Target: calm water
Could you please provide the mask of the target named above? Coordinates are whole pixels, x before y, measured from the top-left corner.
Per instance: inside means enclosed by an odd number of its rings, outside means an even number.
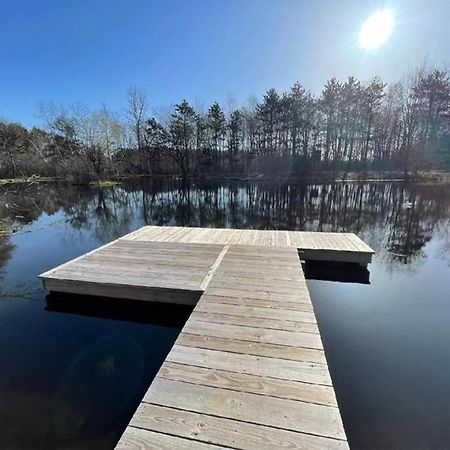
[[[153,182],[141,181],[103,190],[59,184],[0,187],[0,217],[3,224],[17,231],[0,239],[0,416],[1,446],[7,448],[112,448],[189,315],[189,310],[170,307],[109,305],[89,301],[81,303],[70,298],[47,299],[38,279],[38,274],[145,224],[332,231],[354,231],[378,252],[370,267],[370,284],[308,280],[350,445],[355,448],[449,448],[450,439],[450,186],[381,183],[295,186],[297,185],[214,182],[193,184],[186,190],[180,189],[176,181],[160,180]],[[411,209],[404,206],[407,200],[412,203]]]

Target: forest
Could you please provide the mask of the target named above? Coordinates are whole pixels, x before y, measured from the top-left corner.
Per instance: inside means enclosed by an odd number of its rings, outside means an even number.
[[[450,80],[449,71],[435,68],[421,68],[409,74],[400,82],[387,84],[376,77],[365,83],[351,76],[345,82],[332,78],[326,82],[320,95],[314,95],[297,82],[286,92],[282,93],[270,88],[261,99],[251,97],[245,106],[238,106],[231,98],[225,107],[216,102],[208,107],[195,107],[184,100],[169,109],[152,114],[151,103],[143,89],[136,87],[130,88],[126,97],[126,107],[120,112],[111,111],[106,105],[94,111],[82,104],[58,105],[51,102],[41,103],[37,109],[43,126],[28,129],[19,124],[0,120],[0,178],[47,177],[68,179],[82,183],[137,175],[226,176],[248,177],[282,175],[296,180],[314,174],[327,173],[333,176],[356,172],[362,177],[371,171],[400,172],[406,177],[420,170],[450,170]]]

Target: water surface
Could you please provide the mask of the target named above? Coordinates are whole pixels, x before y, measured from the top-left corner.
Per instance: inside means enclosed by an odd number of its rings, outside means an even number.
[[[16,230],[0,239],[0,425],[3,446],[10,448],[112,448],[161,364],[189,314],[189,310],[170,307],[107,305],[89,300],[74,304],[71,298],[48,299],[36,275],[145,224],[168,225],[355,232],[378,252],[370,269],[370,284],[308,280],[309,286],[351,448],[446,448],[450,440],[450,255],[450,186],[389,183],[314,185],[291,185],[283,183],[197,182],[183,190],[177,180],[160,179],[155,181],[141,180],[102,190],[62,183],[8,186],[0,190],[0,216],[3,226]]]

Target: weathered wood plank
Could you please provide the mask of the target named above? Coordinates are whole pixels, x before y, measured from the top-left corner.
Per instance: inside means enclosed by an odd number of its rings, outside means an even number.
[[[185,333],[204,335],[216,337],[227,337],[232,336],[237,339],[255,342],[262,342],[283,345],[316,349],[323,349],[322,343],[319,335],[309,333],[285,331],[225,324],[215,323],[214,324],[198,321],[188,321],[183,329]]]
[[[166,361],[182,364],[221,370],[226,370],[235,372],[269,377],[331,386],[331,379],[326,365],[307,362],[261,357],[263,356],[246,355],[235,353],[174,345],[167,357]]]
[[[200,312],[196,310],[191,315],[192,320],[197,321],[235,325],[239,325],[257,328],[261,328],[277,330],[292,331],[299,331],[307,333],[320,334],[317,325],[312,323],[268,319],[256,317],[247,317],[235,315]]]
[[[267,308],[251,306],[244,306],[240,304],[227,304],[210,302],[208,299],[203,297],[196,308],[196,312],[200,312],[220,314],[235,315],[246,317],[259,318],[284,321],[305,322],[305,321],[310,323],[311,315],[305,312],[288,310],[278,307]],[[310,305],[308,311],[313,312],[312,305]]]
[[[218,449],[224,448],[225,447],[199,442],[194,440],[182,438],[168,434],[159,433],[144,429],[128,426],[117,445],[116,448],[120,450],[138,449],[147,450],[195,450]]]
[[[346,439],[338,408],[302,402],[228,390],[168,380],[157,377],[153,382],[144,398],[144,402],[238,420],[323,436],[342,440]]]
[[[203,294],[203,299],[208,301],[209,304],[214,303],[228,304],[246,306],[253,306],[261,308],[275,309],[279,308],[284,310],[301,311],[308,313],[302,321],[314,323],[316,322],[315,315],[311,313],[311,303],[309,297],[300,298],[296,301],[288,302],[272,300],[251,299],[251,298],[227,296],[220,296],[205,294]]]
[[[284,398],[329,406],[337,407],[337,403],[333,388],[329,386],[255,375],[233,371],[213,369],[190,365],[181,364],[169,362],[165,362],[159,372],[159,377],[175,381],[181,381],[196,384],[264,395],[275,397]]]
[[[48,291],[69,293],[73,294],[98,296],[114,298],[178,304],[195,305],[201,295],[202,291],[187,290],[177,289],[147,288],[140,286],[133,286],[104,284],[96,282],[91,283],[84,280],[61,280],[48,278],[43,281],[45,286]]]
[[[273,344],[244,341],[236,339],[233,337],[221,338],[198,335],[194,335],[182,332],[178,337],[176,344],[181,345],[216,350],[220,350],[235,353],[270,357],[274,358],[317,363],[322,364],[327,364],[323,350],[318,350],[299,347],[295,347]]]
[[[126,274],[90,271],[86,269],[82,271],[61,271],[48,277],[47,281],[51,280],[60,281],[97,284],[105,286],[132,287],[136,289],[140,288],[170,289],[177,290],[202,291],[200,286],[202,278],[196,278],[186,279],[182,278],[178,279],[171,277],[166,277],[162,274],[156,273],[154,277],[146,276],[145,275],[139,276],[139,274],[135,275],[126,276]]]
[[[209,286],[208,291],[207,290],[208,295],[225,296],[241,297],[265,300],[273,300],[280,301],[295,302],[298,297],[298,295],[294,293],[290,294],[281,294],[277,292],[273,292],[269,289],[264,290],[246,289],[241,288],[237,287],[215,287],[213,284]]]
[[[345,441],[327,438],[269,427],[220,417],[220,418],[183,410],[142,403],[131,420],[131,424],[137,427],[194,439],[205,442],[227,446],[234,448],[248,450],[272,450],[277,448],[295,450],[345,450],[349,448]]]

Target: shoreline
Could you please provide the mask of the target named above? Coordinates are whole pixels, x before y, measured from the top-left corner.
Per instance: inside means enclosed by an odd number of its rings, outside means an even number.
[[[368,182],[432,182],[443,183],[450,182],[450,172],[430,171],[420,171],[413,175],[406,177],[402,174],[398,172],[377,172],[371,171],[364,176],[357,172],[353,172],[345,174],[339,174],[335,176],[326,173],[310,175],[303,177],[294,177],[287,174],[278,174],[270,175],[260,174],[247,176],[243,175],[222,174],[200,175],[190,175],[187,179],[194,180],[211,180],[226,181],[249,182],[280,182],[304,184],[319,183],[317,184]],[[64,177],[44,177],[36,176],[0,179],[0,187],[3,186],[21,184],[30,184],[52,182],[66,182],[73,185],[94,187],[99,188],[107,188],[112,187],[129,180],[144,179],[173,178],[182,178],[177,174],[162,174],[148,175],[127,175],[86,182],[82,182],[68,179]]]

